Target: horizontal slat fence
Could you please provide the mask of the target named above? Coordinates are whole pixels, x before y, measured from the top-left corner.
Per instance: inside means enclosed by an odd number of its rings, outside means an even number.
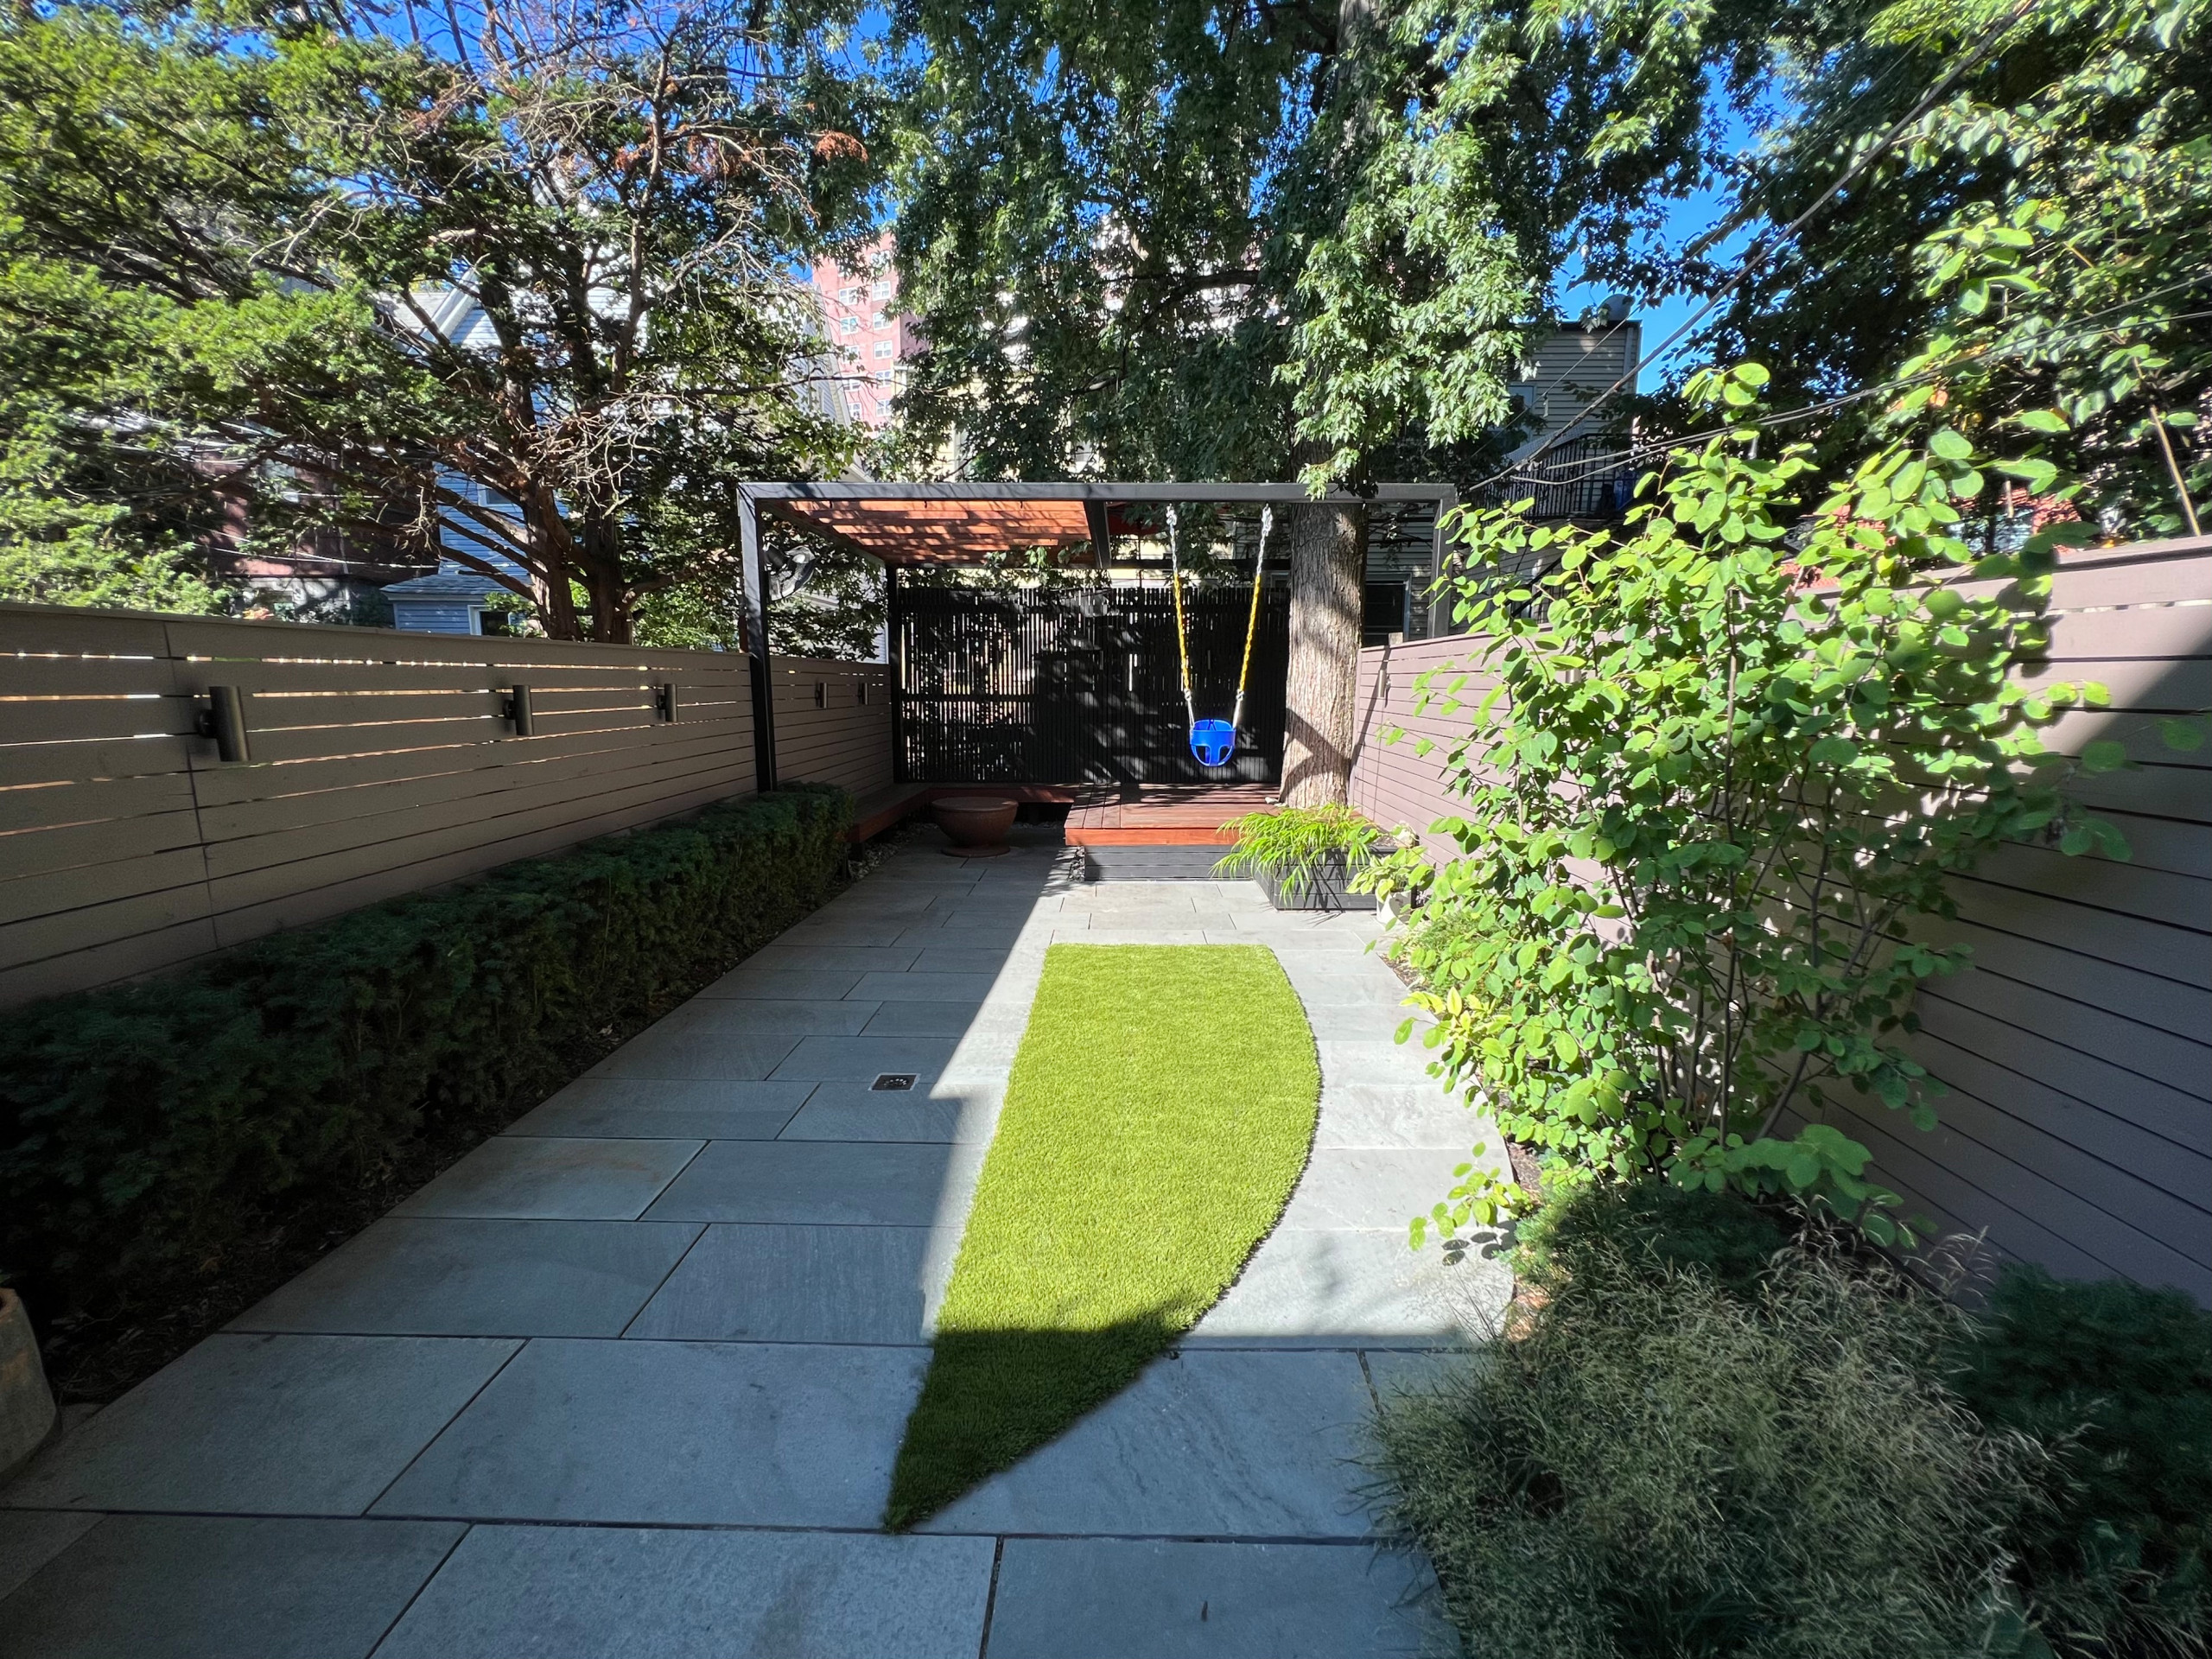
[[[2124,863],[2025,845],[2005,849],[1955,887],[1961,917],[1930,929],[1939,941],[1971,945],[1975,966],[1923,990],[1913,1052],[1951,1091],[1938,1103],[1939,1129],[1923,1135],[1879,1108],[1840,1112],[1837,1124],[1875,1149],[1882,1176],[1945,1230],[1984,1231],[1999,1249],[2072,1277],[2119,1275],[2182,1287],[2212,1305],[2212,749],[2177,753],[2159,741],[2155,717],[2212,708],[2212,538],[2077,555],[2055,577],[2050,655],[2025,677],[2031,683],[2097,679],[2111,690],[2112,708],[2067,716],[2044,734],[2050,746],[2070,753],[2102,736],[2123,741],[2139,768],[2079,779],[2074,791],[2126,835],[2133,856]],[[1446,740],[1466,730],[1467,715],[1416,714],[1414,681],[1425,669],[1472,661],[1474,642],[1464,636],[1363,651],[1357,688],[1363,728],[1352,776],[1352,802],[1376,821],[1422,830],[1464,804],[1444,789],[1441,749],[1417,756],[1416,737]],[[1474,702],[1484,688],[1477,676],[1461,695]],[[1381,734],[1395,725],[1409,736],[1387,746]],[[1445,837],[1425,836],[1440,855],[1452,850]]]
[[[0,1007],[139,975],[246,939],[681,813],[755,786],[747,660],[735,654],[0,605]],[[805,683],[779,753],[785,774],[861,786],[889,776],[888,700],[881,665],[778,662],[779,684]],[[196,728],[211,684],[245,692],[251,759],[227,765]],[[514,685],[530,688],[533,734],[515,736],[501,704]],[[656,689],[677,687],[677,719],[660,719]],[[850,688],[870,673],[884,693],[862,703]],[[836,686],[826,710],[813,708],[813,683]]]
[[[838,784],[858,798],[887,788],[894,781],[890,668],[886,664],[779,658],[773,659],[774,718],[779,779]]]

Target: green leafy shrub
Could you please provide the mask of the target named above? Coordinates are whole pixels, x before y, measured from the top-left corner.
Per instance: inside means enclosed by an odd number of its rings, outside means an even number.
[[[2104,700],[2096,686],[2019,687],[2012,670],[2040,648],[2051,556],[2039,542],[2017,556],[1981,556],[1961,537],[1962,515],[1986,490],[1986,467],[1961,434],[1940,429],[1918,450],[1894,445],[1828,483],[1803,445],[1759,455],[1757,427],[1735,423],[1645,480],[1623,537],[1532,523],[1514,510],[1463,516],[1454,617],[1475,639],[1465,663],[1421,677],[1421,707],[1471,717],[1442,759],[1466,811],[1439,822],[1462,855],[1433,868],[1413,848],[1370,874],[1375,891],[1426,890],[1403,945],[1441,1071],[1490,1108],[1505,1135],[1573,1169],[1624,1181],[1657,1172],[1681,1183],[1821,1202],[1886,1241],[1900,1236],[1860,1145],[1819,1122],[1786,1140],[1773,1132],[1785,1115],[1815,1119],[1832,1096],[1863,1096],[1931,1128],[1934,1085],[1900,1046],[1918,987],[1966,959],[1913,938],[1914,918],[1952,913],[1948,880],[2002,842],[2055,832],[2067,852],[2126,849],[2108,826],[2070,812],[2057,788],[2073,763],[2044,752],[2034,729],[2070,703]],[[1490,1166],[1468,1165],[1459,1185],[1413,1230],[1489,1224],[1525,1207],[1528,1197]],[[1766,372],[1749,365],[1693,378],[1691,390],[1723,423],[1750,419]],[[2048,489],[2050,467],[2039,461],[2009,468]]]
[[[2008,1529],[2031,1498],[2043,1457],[2031,1440],[1988,1434],[1940,1381],[1965,1317],[1938,1297],[1909,1294],[1885,1269],[1836,1258],[1813,1242],[1788,1246],[1748,1291],[1728,1289],[1701,1268],[1671,1265],[1590,1229],[1574,1237],[1571,1272],[1554,1267],[1536,1275],[1549,1299],[1482,1347],[1447,1381],[1387,1396],[1376,1437],[1395,1522],[1434,1562],[1446,1608],[1472,1659],[1945,1659],[2020,1649],[2021,1618],[2009,1584]]]
[[[1225,879],[1264,874],[1294,892],[1310,886],[1325,866],[1341,860],[1347,873],[1357,877],[1386,849],[1383,831],[1352,807],[1328,804],[1251,813],[1222,826],[1237,832],[1236,846],[1214,866],[1214,874]]]
[[[1792,1232],[1779,1217],[1733,1193],[1646,1180],[1619,1185],[1584,1185],[1546,1204],[1516,1230],[1514,1260],[1521,1274],[1538,1282],[1574,1274],[1580,1262],[1611,1257],[1664,1270],[1701,1269],[1726,1289],[1748,1295]]]
[[[406,897],[239,947],[165,977],[60,997],[11,1013],[0,1033],[0,1261],[57,1312],[127,1282],[188,1269],[283,1204],[385,1163],[432,1122],[491,1118],[517,1099],[564,1080],[626,1032],[663,1011],[823,900],[841,880],[851,804],[841,791],[804,787],[718,804],[689,821],[594,842],[563,856],[521,861],[448,891]]]
[[[2002,1274],[1955,1387],[1985,1424],[2032,1434],[2056,1451],[2059,1474],[2050,1504],[2024,1517],[2017,1545],[2039,1626],[2063,1652],[2086,1654],[2202,1655],[2212,1630],[2212,1318],[2179,1292],[2154,1290],[2118,1281],[2064,1283],[2034,1268],[2011,1266]]]

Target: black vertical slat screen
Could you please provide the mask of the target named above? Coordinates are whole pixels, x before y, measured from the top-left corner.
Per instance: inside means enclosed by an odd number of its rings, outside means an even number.
[[[901,583],[894,661],[905,664],[898,691],[900,776],[904,780],[1007,783],[1272,783],[1280,779],[1288,626],[1287,588],[1270,583],[1264,593],[1247,690],[1243,740],[1229,766],[1205,769],[1191,756],[1179,675],[1173,599],[1164,587],[1006,593]],[[1185,607],[1198,717],[1230,718],[1252,590],[1246,585],[1186,594]]]

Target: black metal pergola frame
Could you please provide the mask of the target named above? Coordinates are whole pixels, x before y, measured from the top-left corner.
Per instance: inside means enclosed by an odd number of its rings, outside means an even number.
[[[1119,505],[1306,505],[1369,506],[1390,504],[1433,503],[1433,569],[1441,566],[1445,517],[1459,501],[1455,486],[1443,483],[1382,483],[1364,493],[1333,492],[1316,497],[1298,482],[1002,483],[839,481],[796,482],[756,480],[737,485],[744,596],[745,630],[753,709],[757,788],[775,788],[777,775],[772,691],[760,521],[764,511],[811,533],[827,537],[886,565],[887,603],[895,607],[897,563],[809,518],[797,505],[808,502],[895,503],[1080,502],[1084,506],[1094,553],[1103,570],[1109,562],[1109,509]]]

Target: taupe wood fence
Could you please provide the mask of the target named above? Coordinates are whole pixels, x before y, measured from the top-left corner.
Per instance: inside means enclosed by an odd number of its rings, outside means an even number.
[[[1961,916],[1936,937],[1973,946],[1975,966],[1924,990],[1913,1052],[1951,1091],[1938,1103],[1941,1128],[1923,1135],[1878,1107],[1839,1115],[1837,1125],[1874,1148],[1883,1177],[1946,1230],[1985,1232],[1998,1248],[2069,1276],[2118,1275],[2182,1287],[2212,1305],[2212,748],[2177,753],[2159,741],[2153,716],[2212,709],[2212,537],[2076,555],[2055,578],[2051,650],[2031,681],[2099,679],[2112,691],[2111,709],[2069,715],[2045,733],[2050,747],[2071,753],[2100,736],[2124,740],[2140,769],[2081,779],[2074,792],[2125,832],[2133,854],[2126,863],[2025,846],[2008,848],[1955,887]],[[1446,739],[1465,730],[1465,716],[1415,714],[1414,681],[1427,668],[1470,660],[1472,642],[1462,636],[1363,652],[1358,686],[1363,729],[1353,773],[1353,802],[1377,821],[1423,830],[1461,806],[1442,786],[1442,752],[1416,756],[1412,736]],[[1381,738],[1393,725],[1414,735],[1392,746]]]
[[[255,937],[686,811],[755,785],[747,662],[738,655],[0,605],[0,1006],[129,977]],[[779,771],[856,787],[890,772],[887,696],[861,701],[851,690],[881,665],[779,662]],[[249,760],[226,763],[199,729],[215,686],[243,693]],[[518,733],[509,702],[517,685],[528,688],[528,735]]]
[[[893,781],[891,671],[887,664],[779,657],[772,660],[777,762],[779,780],[837,784],[860,798],[888,787]]]

